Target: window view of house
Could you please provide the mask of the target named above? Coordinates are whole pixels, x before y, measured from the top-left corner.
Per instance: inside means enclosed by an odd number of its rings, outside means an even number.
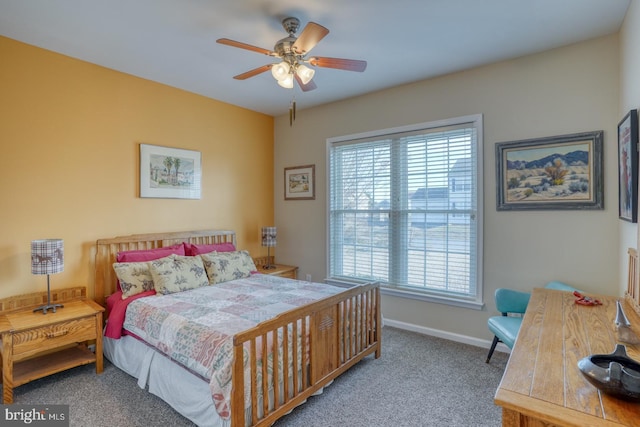
[[[420,129],[399,133],[395,131],[392,139],[382,133],[379,137],[364,140],[352,139],[332,143],[330,154],[330,198],[329,227],[330,275],[335,280],[379,281],[388,288],[403,289],[410,291],[446,293],[448,297],[465,299],[476,298],[479,286],[476,275],[477,269],[478,228],[477,213],[477,154],[478,150],[477,123],[453,123],[445,128],[423,124]]]

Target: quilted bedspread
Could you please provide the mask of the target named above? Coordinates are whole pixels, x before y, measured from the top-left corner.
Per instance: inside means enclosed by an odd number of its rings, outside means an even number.
[[[123,327],[141,338],[175,361],[208,380],[216,410],[223,419],[230,419],[231,378],[233,358],[233,334],[252,328],[262,321],[270,319],[281,313],[341,292],[342,288],[323,284],[299,281],[270,275],[256,274],[246,278],[162,296],[157,295],[138,299],[129,304]]]

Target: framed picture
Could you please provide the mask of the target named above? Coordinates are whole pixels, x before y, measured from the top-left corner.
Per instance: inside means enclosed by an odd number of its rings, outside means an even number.
[[[140,144],[140,197],[147,198],[168,198],[201,199],[201,152],[144,144]]]
[[[284,188],[285,200],[315,200],[315,165],[304,165],[306,166],[290,167],[284,168]]]
[[[496,143],[497,201],[497,210],[571,210],[604,209],[603,186],[603,131],[599,131],[500,143]]]
[[[619,187],[619,218],[635,223],[637,222],[638,206],[638,117],[636,109],[630,111],[618,125],[618,165]]]

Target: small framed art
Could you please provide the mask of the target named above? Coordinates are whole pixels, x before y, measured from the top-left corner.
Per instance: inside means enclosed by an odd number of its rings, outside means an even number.
[[[627,114],[618,125],[618,155],[619,199],[619,218],[633,223],[637,223],[638,205],[638,119],[637,110],[633,109]]]
[[[285,200],[315,200],[315,165],[304,165],[306,166],[288,167],[284,169],[284,188]]]
[[[201,195],[201,152],[195,151],[144,144],[140,144],[140,198],[167,198],[200,199]]]

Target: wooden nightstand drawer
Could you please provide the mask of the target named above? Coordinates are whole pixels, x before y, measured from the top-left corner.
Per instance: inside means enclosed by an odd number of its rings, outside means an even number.
[[[33,354],[67,345],[69,344],[91,340],[96,338],[96,322],[95,317],[88,317],[86,318],[76,319],[40,327],[21,332],[17,332],[13,334],[13,354],[14,360],[19,360],[28,357]]]

